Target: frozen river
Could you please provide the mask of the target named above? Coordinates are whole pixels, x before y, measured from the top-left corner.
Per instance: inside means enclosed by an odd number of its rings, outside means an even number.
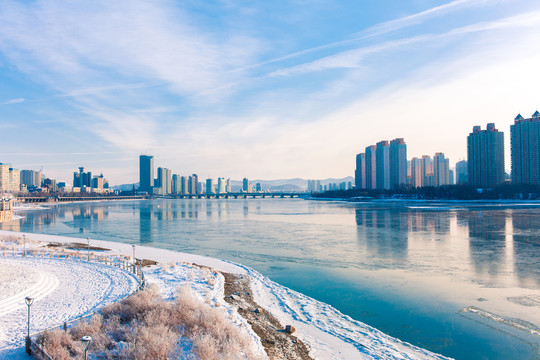
[[[45,210],[21,212],[25,219],[0,224],[0,229],[92,238],[146,245],[226,259],[247,265],[281,284],[332,305],[340,311],[402,340],[457,359],[538,359],[540,355],[540,206],[461,203],[366,203],[360,204],[291,199],[192,199],[126,202],[64,204]]]

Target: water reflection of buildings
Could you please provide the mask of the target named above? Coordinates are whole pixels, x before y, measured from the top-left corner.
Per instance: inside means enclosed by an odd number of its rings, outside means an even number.
[[[408,224],[407,219],[401,216],[397,215],[395,209],[375,209],[371,208],[367,209],[358,208],[356,211],[356,217],[358,241],[365,244],[370,257],[375,257],[383,261],[387,261],[391,259],[398,261],[407,258],[408,236]]]
[[[533,212],[525,210],[514,210],[512,218],[513,236],[513,252],[515,264],[514,268],[520,280],[520,285],[526,287],[529,285],[536,286],[540,286],[540,221],[537,212]]]
[[[508,214],[503,211],[486,210],[488,211],[462,211],[458,212],[458,223],[468,226],[469,248],[470,257],[476,272],[492,276],[496,275],[505,270],[506,258],[506,221]]]
[[[140,206],[139,213],[139,226],[140,242],[145,243],[152,242],[154,237],[166,234],[168,222],[180,219],[197,219],[201,208],[201,201],[194,199],[180,199],[176,200],[152,201]],[[211,210],[207,203],[206,212],[207,217],[211,215]]]
[[[405,266],[403,261],[410,258],[411,252],[424,251],[428,242],[441,239],[450,232],[450,223],[451,217],[447,211],[437,211],[400,207],[379,208],[368,207],[356,209],[356,217],[358,240],[361,244],[365,244],[370,256],[378,258],[387,265],[389,259],[394,266]]]

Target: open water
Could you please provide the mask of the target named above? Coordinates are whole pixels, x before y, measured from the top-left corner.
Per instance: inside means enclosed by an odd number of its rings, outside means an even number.
[[[296,199],[181,199],[63,204],[48,209],[21,213],[25,218],[0,225],[0,229],[117,241],[199,254],[235,261],[251,267],[281,284],[332,305],[340,311],[402,340],[457,359],[539,359],[540,332],[535,333],[540,322],[540,206],[515,204],[382,202],[362,203],[331,202]],[[488,317],[462,310],[470,306],[485,310]]]

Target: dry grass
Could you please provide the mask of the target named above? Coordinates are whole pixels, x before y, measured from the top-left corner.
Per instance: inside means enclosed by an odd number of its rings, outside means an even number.
[[[12,235],[0,235],[0,248],[11,248],[23,245],[25,241],[22,236]],[[39,241],[37,241],[26,236],[26,245],[35,244],[39,243]]]
[[[174,302],[163,300],[156,285],[149,287],[117,303],[107,306],[101,311],[101,315],[95,315],[87,322],[81,322],[66,332],[58,330],[46,332],[38,340],[49,354],[55,359],[67,359],[80,358],[82,351],[80,338],[85,335],[90,335],[93,340],[89,349],[93,359],[170,359],[191,358],[193,354],[183,354],[183,344],[188,338],[198,359],[206,360],[223,359],[259,359],[253,340],[227,319],[224,311],[213,307],[196,298],[189,287],[181,288]]]

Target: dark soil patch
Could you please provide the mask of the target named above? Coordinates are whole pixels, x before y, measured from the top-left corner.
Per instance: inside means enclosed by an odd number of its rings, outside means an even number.
[[[92,246],[92,245],[88,247],[88,245],[83,243],[57,243],[51,242],[46,245],[47,247],[52,248],[64,248],[72,250],[83,250],[104,251],[108,251],[111,249],[94,246]]]
[[[142,265],[142,267],[145,267],[154,265],[158,264],[158,262],[153,260],[147,259],[136,259],[136,264],[138,265]]]
[[[248,276],[237,275],[223,272],[225,279],[225,300],[238,308],[238,313],[246,319],[260,339],[270,360],[279,359],[290,359],[313,360],[309,353],[308,347],[300,340],[295,336],[286,332],[284,326],[270,313],[259,306],[253,299],[251,293],[250,280]]]

